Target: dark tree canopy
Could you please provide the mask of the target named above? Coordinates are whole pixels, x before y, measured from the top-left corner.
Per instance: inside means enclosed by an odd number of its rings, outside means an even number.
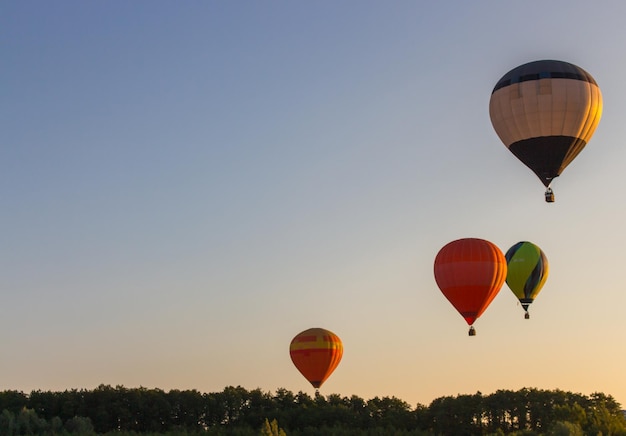
[[[525,388],[517,391],[499,390],[489,395],[480,393],[441,397],[434,400],[427,406],[419,404],[413,407],[401,399],[386,397],[365,400],[355,395],[343,397],[337,394],[311,396],[302,392],[294,393],[280,388],[274,393],[229,386],[220,392],[202,393],[196,390],[164,390],[102,385],[92,390],[67,390],[62,392],[34,391],[29,394],[15,391],[0,392],[0,435],[113,434],[154,434],[255,435],[274,430],[281,434],[301,436],[308,435],[485,435],[506,434],[525,435],[578,434],[626,435],[626,420],[619,404],[610,395],[595,393],[588,396],[571,392]]]

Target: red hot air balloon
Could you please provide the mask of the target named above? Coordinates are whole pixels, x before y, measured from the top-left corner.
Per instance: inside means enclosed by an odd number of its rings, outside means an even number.
[[[444,295],[467,322],[470,327],[469,336],[475,335],[473,324],[486,309],[498,293],[506,280],[507,272],[507,263],[505,257],[499,248],[491,242],[482,239],[472,238],[466,238],[450,242],[441,249],[435,258],[434,267],[434,274],[437,284]]]
[[[293,338],[290,345],[290,355],[293,362],[296,367],[307,380],[317,389],[324,383],[333,372],[339,364],[343,354],[343,346],[339,337],[331,331],[320,328],[311,328],[300,333]]]

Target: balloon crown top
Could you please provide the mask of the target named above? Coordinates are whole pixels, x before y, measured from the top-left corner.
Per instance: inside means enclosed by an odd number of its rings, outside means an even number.
[[[501,78],[493,89],[492,93],[501,88],[508,86],[512,84],[526,81],[550,78],[561,78],[585,81],[597,85],[595,79],[583,69],[573,64],[567,62],[554,60],[540,60],[527,63],[519,66],[511,70]]]

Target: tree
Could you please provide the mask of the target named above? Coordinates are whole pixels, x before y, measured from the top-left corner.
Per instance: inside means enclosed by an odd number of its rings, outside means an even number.
[[[270,424],[267,418],[266,418],[261,428],[261,433],[260,431],[261,436],[286,436],[285,431],[279,427],[276,418]]]
[[[51,434],[53,435],[62,434],[63,432],[64,426],[62,420],[57,416],[56,416],[49,420],[48,425]]]
[[[0,410],[7,410],[15,414],[18,414],[22,408],[26,407],[28,402],[28,396],[22,392],[14,390],[8,390],[0,393]]]
[[[14,413],[6,409],[4,409],[0,415],[0,435],[10,436],[14,435],[16,431],[16,426],[15,417]]]
[[[227,386],[223,392],[216,395],[217,404],[216,404],[219,411],[220,419],[219,424],[232,424],[237,422],[248,403],[248,392],[240,386],[235,387],[231,386]]]
[[[572,405],[567,404],[565,405],[559,405],[555,406],[555,417],[557,420],[557,422],[566,422],[577,425],[583,428],[586,426],[588,420],[586,411],[577,401]]]
[[[436,434],[444,434],[465,435],[482,434],[483,408],[482,395],[479,391],[476,395],[460,395],[456,397],[445,397],[434,400],[431,404],[430,409],[433,428]]]
[[[16,425],[18,434],[36,434],[41,433],[47,429],[47,423],[45,419],[38,417],[37,413],[32,409],[23,408],[19,413],[16,418]]]
[[[83,417],[74,417],[65,422],[65,428],[68,432],[76,434],[83,436],[92,435],[96,435],[94,428],[90,419]]]
[[[376,397],[366,403],[374,425],[381,427],[393,427],[397,429],[408,429],[414,427],[413,416],[410,412],[410,405],[402,400],[395,397],[386,397],[380,398]]]
[[[526,416],[526,404],[523,399],[520,401],[521,396],[510,390],[499,390],[494,393],[483,398],[483,405],[486,422],[486,430],[493,433],[499,430],[507,433],[515,429],[524,429],[526,420],[521,418]],[[519,427],[522,421],[524,427]]]
[[[621,412],[615,413],[611,413],[610,409],[603,403],[598,404],[600,405],[595,405],[588,413],[588,426],[585,430],[587,434],[611,436],[620,435],[626,435],[626,420]]]
[[[203,433],[207,436],[239,436],[258,435],[259,431],[281,432],[296,436],[327,434],[337,436],[362,436],[379,435],[412,436],[430,434],[479,435],[508,435],[515,436],[576,434],[614,436],[626,436],[626,421],[619,404],[610,396],[600,393],[589,396],[557,390],[551,391],[525,388],[518,391],[501,390],[485,397],[480,393],[437,398],[428,406],[419,405],[414,409],[407,403],[395,397],[376,397],[367,401],[356,396],[344,397],[337,394],[311,396],[302,392],[295,394],[282,388],[273,395],[257,389],[249,391],[241,387],[227,387],[221,392],[202,394],[197,391],[171,391],[167,393],[159,389],[113,387],[102,384],[92,391],[78,390],[59,392],[33,391],[28,397],[16,391],[0,392],[0,403],[9,406],[0,413],[0,436],[81,434],[153,435],[158,433],[171,435]],[[273,427],[273,422],[281,422],[282,428]],[[14,410],[21,403],[21,408]]]
[[[565,421],[556,421],[553,425],[551,429],[546,435],[553,436],[584,436],[584,432],[579,424]]]
[[[171,421],[174,427],[188,429],[186,430],[194,431],[202,429],[206,411],[205,401],[203,396],[198,390],[188,390],[184,391],[176,390],[172,390],[166,395],[171,409]]]

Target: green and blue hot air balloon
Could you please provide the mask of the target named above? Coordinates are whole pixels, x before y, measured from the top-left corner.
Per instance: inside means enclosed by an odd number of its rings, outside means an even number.
[[[506,252],[505,256],[507,263],[507,274],[506,283],[520,302],[525,312],[525,318],[529,319],[528,307],[534,300],[541,290],[547,279],[549,270],[548,262],[544,252],[536,245],[527,241],[523,241],[515,244]]]

